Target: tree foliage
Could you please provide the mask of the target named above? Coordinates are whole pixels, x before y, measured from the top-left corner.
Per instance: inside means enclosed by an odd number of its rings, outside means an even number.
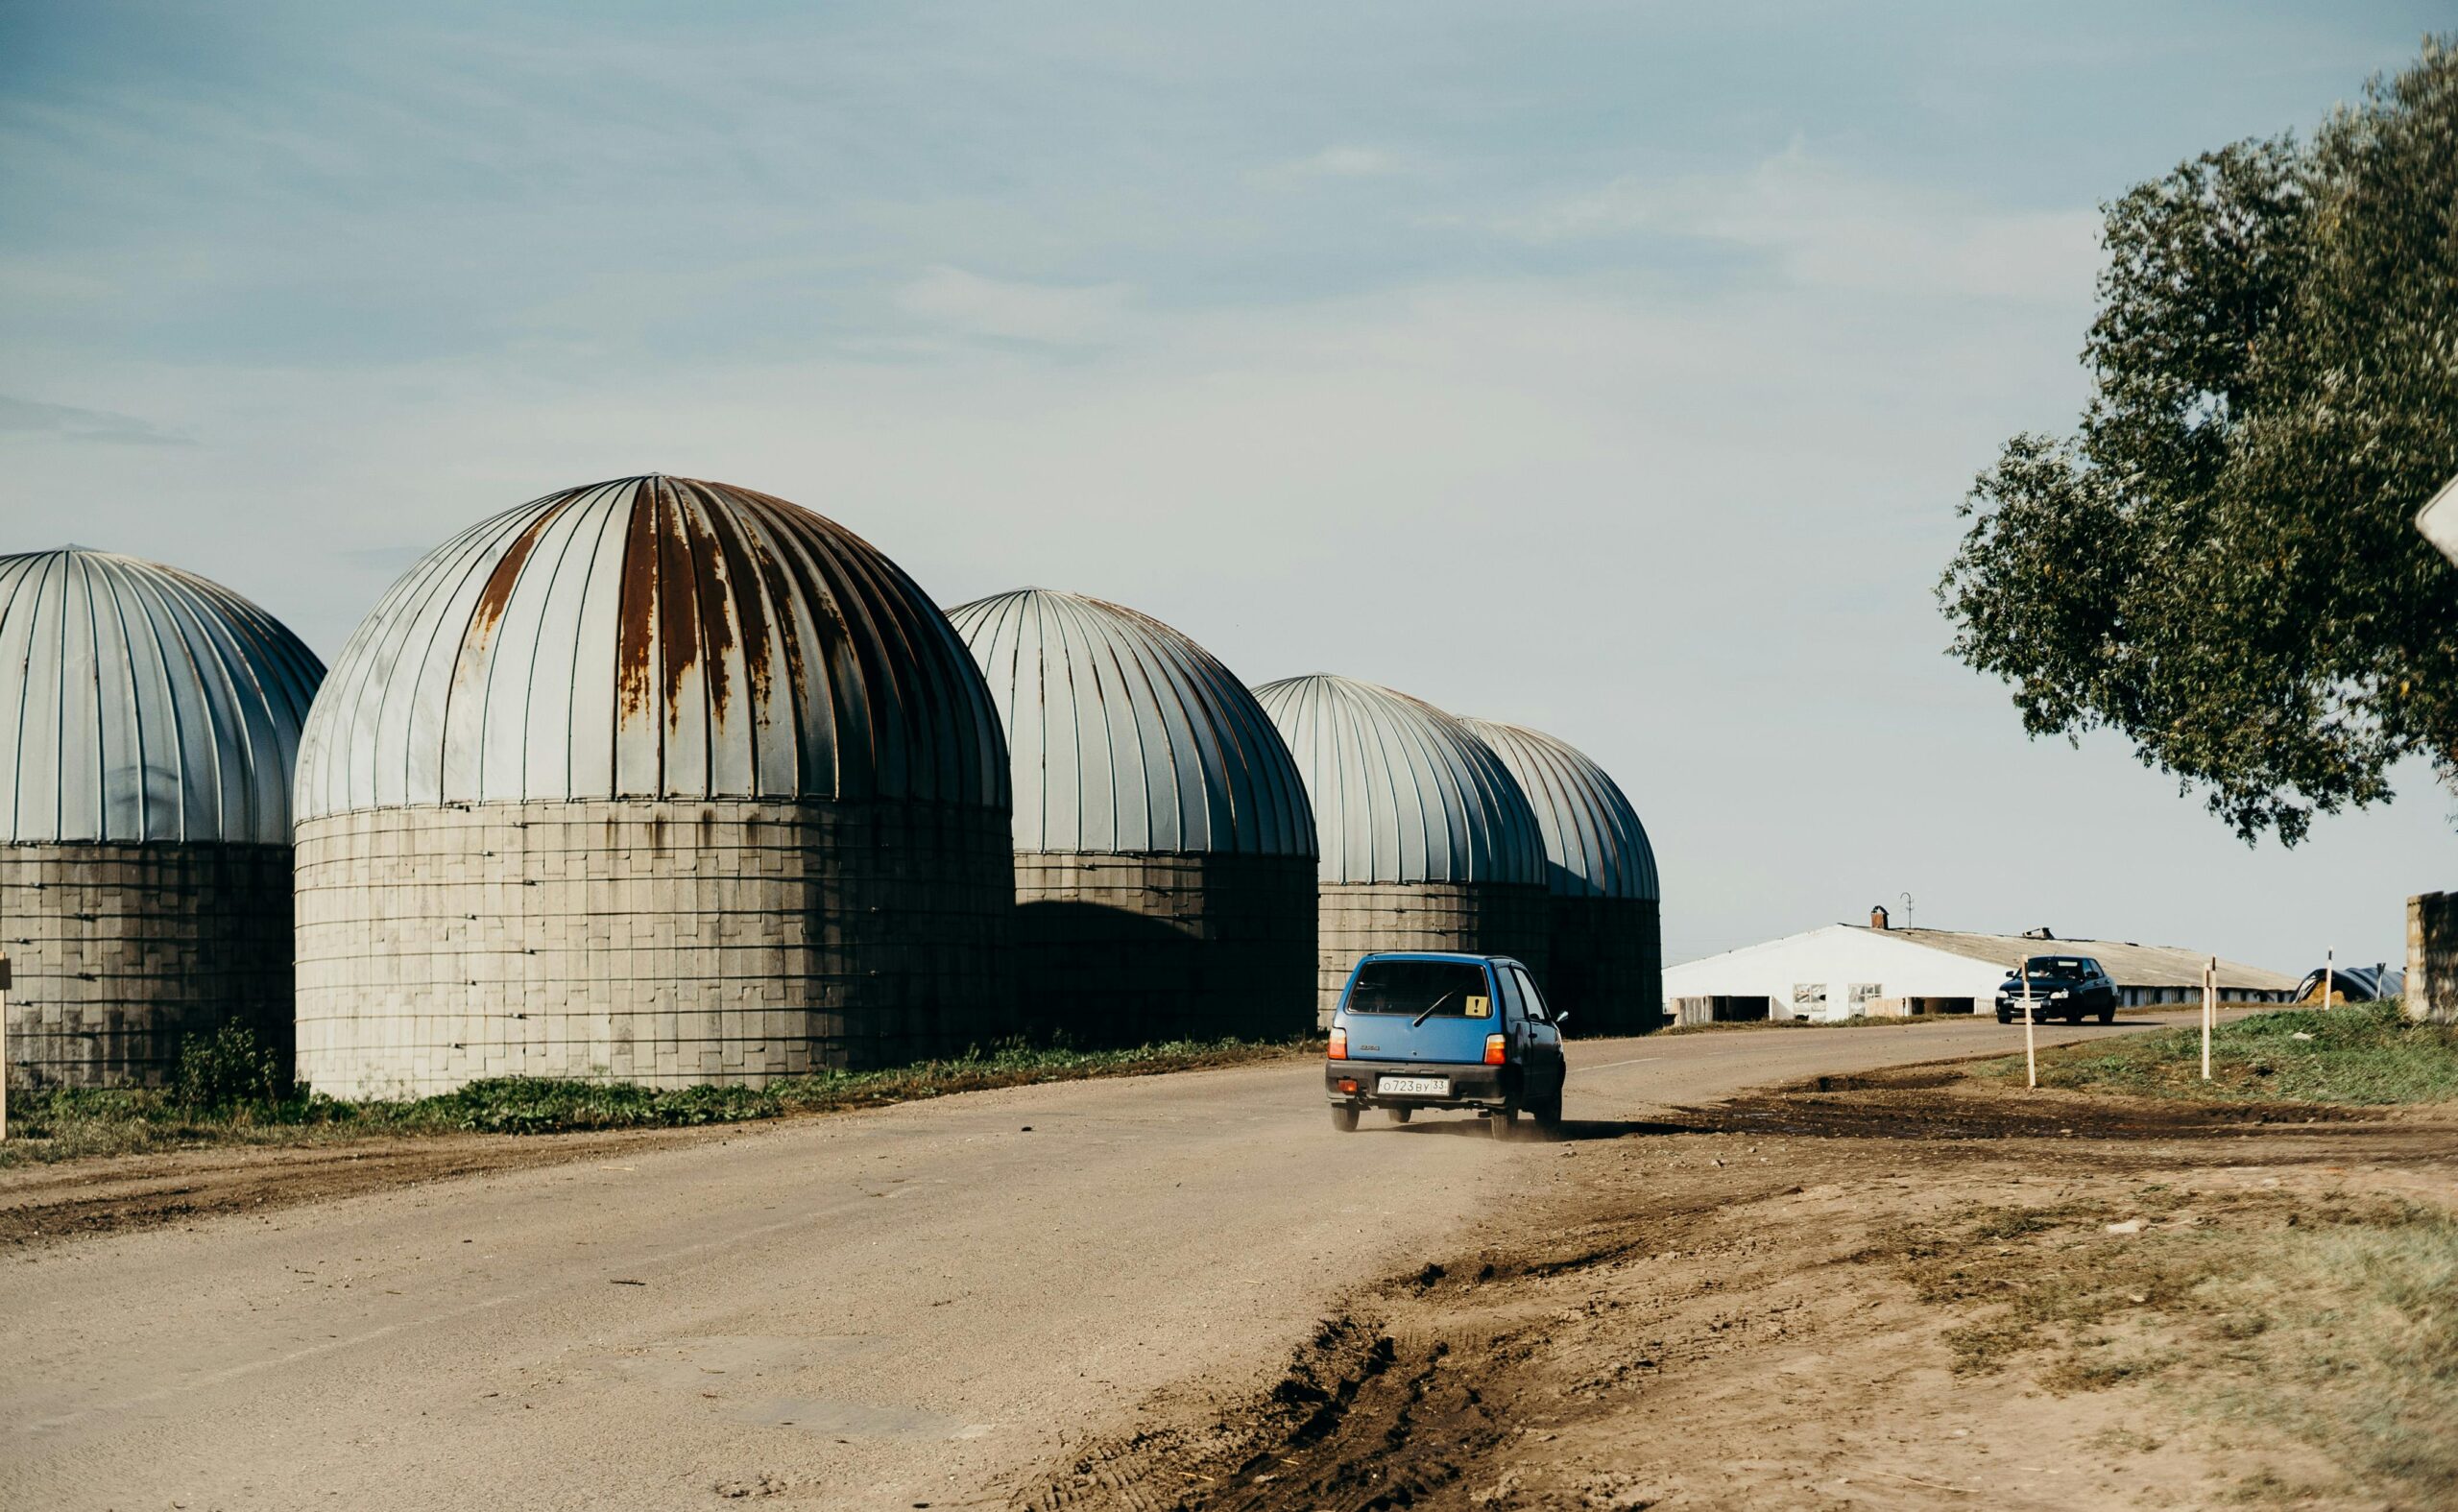
[[[2084,348],[2095,394],[2073,437],[2015,436],[1962,505],[1972,523],[1938,588],[1960,659],[2007,682],[2033,735],[2120,731],[2145,763],[2172,772],[2250,842],[2271,830],[2292,846],[2319,813],[2388,800],[2392,765],[2419,753],[2458,791],[2458,574],[2411,527],[2416,510],[2458,469],[2458,47],[2429,38],[2417,64],[2329,117],[2312,137],[2244,141],[2203,156],[2107,204],[2101,307]]]

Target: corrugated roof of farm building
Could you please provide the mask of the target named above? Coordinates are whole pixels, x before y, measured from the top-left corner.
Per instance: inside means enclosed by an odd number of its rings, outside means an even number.
[[[196,574],[120,554],[73,547],[0,557],[0,842],[230,842],[287,845],[291,840],[290,780],[304,721],[325,668],[296,635],[253,603]]]
[[[386,594],[341,653],[308,721],[296,788],[300,816],[454,803],[607,798],[892,799],[1006,808],[1009,762],[980,671],[937,606],[895,564],[848,529],[780,498],[718,483],[652,474],[565,490],[488,518],[435,549]]]
[[[1561,739],[1525,727],[1470,718],[1462,722],[1494,751],[1521,786],[1535,814],[1545,842],[1548,887],[1555,895],[1653,900],[1660,898],[1657,866],[1646,830],[1625,792],[1599,764]]]
[[[1334,675],[1316,674],[1275,682],[1254,690],[1297,760],[1316,818],[1322,880],[1325,884],[1477,882],[1544,885],[1545,844],[1530,802],[1499,756],[1460,720],[1420,700],[1380,685]]]
[[[1183,633],[1134,610],[1070,593],[1027,588],[951,610],[950,618],[980,665],[1005,728],[1012,763],[1015,844],[1019,852],[1232,853],[1313,857],[1317,852],[1314,822],[1300,774],[1281,735],[1251,692],[1219,660]]]
[[[2106,940],[2045,938],[1907,927],[1877,930],[1867,924],[1844,924],[2012,969],[2017,959],[2042,955],[2081,955],[2095,958],[2120,987],[2199,987],[2206,954],[2182,948]],[[2220,986],[2255,991],[2292,991],[2298,983],[2293,976],[2223,959],[2219,964]]]

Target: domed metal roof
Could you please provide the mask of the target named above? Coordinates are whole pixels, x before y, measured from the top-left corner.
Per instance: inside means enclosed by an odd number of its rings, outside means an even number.
[[[1499,882],[1543,884],[1544,850],[1534,812],[1499,757],[1455,717],[1410,696],[1364,682],[1320,674],[1274,682],[1255,691],[1295,756],[1316,814],[1321,880],[1326,883]]]
[[[945,617],[902,569],[848,530],[782,499],[721,484],[649,475],[562,491],[485,520],[439,547],[392,588],[345,647],[309,718],[297,784],[301,818],[379,806],[624,797],[911,800],[1005,808],[1008,764],[986,686]]]
[[[1636,812],[1613,779],[1584,754],[1553,736],[1522,727],[1469,718],[1463,722],[1494,751],[1514,777],[1532,806],[1543,836],[1549,887],[1555,895],[1655,900],[1659,898],[1657,869],[1650,841]]]
[[[73,548],[0,557],[0,839],[9,842],[229,842],[289,844],[289,783],[304,720],[325,668],[301,641],[258,607],[203,577],[132,557]]]
[[[1313,819],[1294,759],[1251,692],[1207,651],[1178,631],[1130,609],[1072,594],[1034,588],[996,595],[952,610],[950,617],[986,675],[1011,751],[1015,846],[1024,852],[1227,852],[1312,856],[1316,853]]]

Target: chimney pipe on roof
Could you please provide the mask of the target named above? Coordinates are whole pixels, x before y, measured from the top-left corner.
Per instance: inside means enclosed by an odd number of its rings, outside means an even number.
[[[1876,930],[1887,930],[1890,926],[1890,917],[1887,909],[1882,905],[1873,905],[1870,911],[1869,926]]]

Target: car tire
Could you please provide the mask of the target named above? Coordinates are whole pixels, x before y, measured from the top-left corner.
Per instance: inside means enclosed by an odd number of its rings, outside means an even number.
[[[2099,1010],[2097,1016],[2098,1022],[2104,1025],[2112,1024],[2116,1016],[2115,1006],[2111,1004]]]
[[[1406,1107],[1395,1107],[1387,1110],[1391,1121],[1395,1124],[1408,1124],[1412,1116],[1413,1109]]]
[[[1338,1132],[1353,1132],[1359,1127],[1360,1116],[1359,1110],[1355,1107],[1335,1105],[1330,1110],[1333,1127]]]
[[[1501,1108],[1490,1111],[1487,1116],[1487,1132],[1496,1140],[1509,1140],[1515,1135],[1519,1110],[1515,1105],[1506,1105]]]
[[[1530,1111],[1534,1122],[1540,1129],[1550,1133],[1558,1130],[1562,1120],[1562,1093],[1557,1090],[1544,1101],[1531,1107]]]
[[[2013,1016],[2010,1013],[2001,1012],[1996,1015],[1997,1021],[2002,1025],[2011,1025],[2014,1020]]]

